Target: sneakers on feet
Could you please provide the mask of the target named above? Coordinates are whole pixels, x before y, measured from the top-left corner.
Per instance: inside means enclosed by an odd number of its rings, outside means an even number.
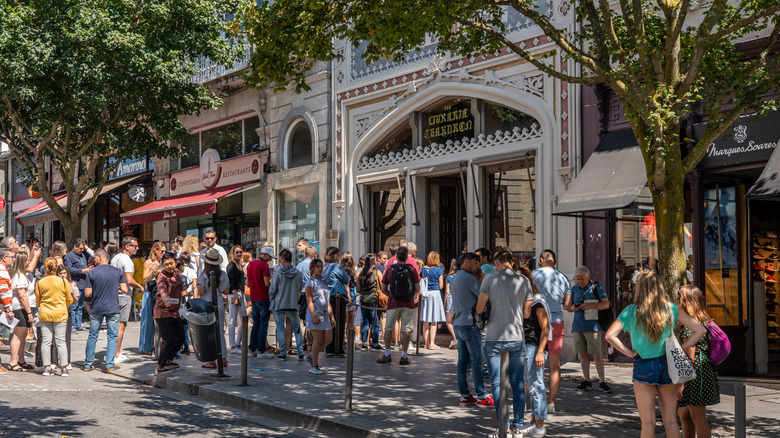
[[[371,351],[376,352],[380,352],[384,351],[384,347],[383,349],[380,345],[376,345],[371,347]]]
[[[360,346],[360,351],[361,351],[365,352],[369,350],[368,349],[367,345],[364,344]]]
[[[399,362],[400,365],[409,365],[413,362],[407,357],[401,357],[401,358]]]
[[[608,393],[612,393],[612,389],[608,386],[606,382],[600,382],[599,385],[599,389],[603,392]]]
[[[507,431],[507,435],[505,435],[509,438],[514,438],[518,436],[522,438],[522,435],[515,435],[512,430],[508,428]],[[490,434],[488,438],[499,438],[500,434],[498,429],[496,431]]]
[[[488,396],[483,399],[478,400],[476,404],[479,406],[488,407],[494,407],[494,401],[492,397]]]
[[[468,396],[470,397],[465,397],[461,396],[460,399],[459,404],[462,405],[472,404],[476,404],[478,401],[474,396],[470,395]]]
[[[590,381],[582,381],[575,389],[582,391],[591,390],[592,388],[592,382]]]
[[[384,355],[377,360],[377,363],[391,363],[392,359],[391,360],[391,355]]]
[[[114,362],[117,363],[122,363],[126,362],[129,358],[123,354],[119,354],[121,355],[115,357]]]
[[[456,340],[452,340],[449,345],[448,348],[452,350],[457,349],[458,344]]]
[[[277,359],[285,361],[287,357],[286,355],[279,355],[278,354]]]
[[[69,376],[69,372],[67,368],[61,370],[61,376],[63,377],[67,377]]]
[[[538,429],[535,425],[531,425],[519,431],[520,435],[514,435],[523,438],[529,437],[536,438],[541,438],[546,436],[546,429],[544,428]]]
[[[230,350],[230,354],[235,355],[241,355],[241,348],[237,347],[234,348]]]
[[[310,368],[308,372],[311,374],[318,375],[324,374],[323,373],[319,366],[314,366]]]
[[[55,374],[53,370],[51,368],[47,368],[43,371],[42,375],[46,377],[52,376]]]
[[[553,404],[548,404],[547,407],[547,411],[548,415],[551,414],[555,413],[555,405]]]
[[[266,359],[274,358],[275,357],[274,353],[267,351],[266,352],[260,353],[258,353],[257,357],[261,358]]]

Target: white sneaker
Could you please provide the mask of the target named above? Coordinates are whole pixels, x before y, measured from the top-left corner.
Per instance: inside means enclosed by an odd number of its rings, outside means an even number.
[[[230,350],[230,354],[237,355],[241,355],[241,348],[240,348],[237,347]]]
[[[267,359],[274,358],[275,357],[274,353],[272,353],[268,351],[265,352],[256,354],[258,355],[256,356],[260,358]]]
[[[507,438],[522,438],[522,435],[514,435],[512,430],[508,428],[507,431]],[[488,438],[499,438],[499,432],[497,429],[496,431],[490,434]]]
[[[553,404],[548,404],[547,407],[547,411],[548,415],[556,412],[555,409],[555,405]]]
[[[323,371],[318,367],[320,366],[312,366],[308,371],[310,374],[319,375],[323,374]]]
[[[126,362],[129,358],[123,354],[118,355],[120,356],[115,357],[114,362],[117,363],[122,363]]]
[[[521,434],[520,437],[527,438],[540,438],[546,436],[546,428],[538,429],[534,424],[525,428],[520,431]]]
[[[69,362],[69,364],[67,364],[66,369],[71,370],[72,370],[72,366]]]

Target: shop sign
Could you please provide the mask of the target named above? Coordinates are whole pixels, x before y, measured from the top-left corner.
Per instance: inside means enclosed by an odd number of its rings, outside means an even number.
[[[145,172],[153,169],[153,165],[145,158],[129,159],[123,160],[121,164],[109,174],[108,181],[128,176]],[[108,165],[112,164],[117,160],[113,159],[109,161]]]
[[[471,111],[471,103],[468,99],[456,103],[448,104],[436,109],[422,113],[423,142],[425,146],[435,143],[440,144],[445,144],[447,140],[460,140],[465,137],[474,137],[474,117]]]
[[[145,187],[141,186],[132,186],[128,191],[128,197],[133,201],[137,203],[142,203],[148,200],[150,196],[149,191]]]
[[[219,162],[218,167],[213,160],[209,171],[209,165],[204,165],[204,159],[201,160],[202,166],[172,173],[170,183],[170,196],[175,196],[228,186],[241,183],[250,183],[260,181],[260,162],[256,153]],[[204,182],[204,174],[207,178]]]
[[[221,162],[219,154],[215,149],[208,148],[202,155],[200,162],[200,180],[203,186],[208,189],[216,187],[221,175]]]
[[[708,145],[705,154],[698,167],[704,169],[768,161],[778,142],[777,127],[780,123],[780,110],[764,116],[751,115],[742,117],[728,128],[724,133],[713,142]],[[701,139],[705,133],[706,123],[694,125],[694,139]]]

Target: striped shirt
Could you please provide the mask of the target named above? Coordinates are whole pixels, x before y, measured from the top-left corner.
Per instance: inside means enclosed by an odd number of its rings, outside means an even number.
[[[0,263],[0,306],[2,307],[2,311],[6,311],[11,312],[12,307],[13,295],[13,290],[11,286],[11,280],[10,276],[6,267]]]

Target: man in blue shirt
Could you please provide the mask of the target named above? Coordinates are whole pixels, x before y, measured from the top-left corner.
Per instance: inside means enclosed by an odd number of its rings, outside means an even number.
[[[92,269],[88,264],[88,259],[85,253],[86,241],[81,238],[76,238],[72,252],[67,253],[63,258],[63,262],[71,277],[72,281],[76,282],[79,290],[79,300],[71,305],[72,322],[74,331],[82,331],[82,316],[85,300],[84,291],[86,287],[86,279],[87,275]]]
[[[611,388],[605,383],[604,362],[602,354],[602,335],[598,320],[598,311],[609,308],[610,304],[606,292],[600,283],[593,282],[590,277],[589,269],[583,265],[575,269],[575,279],[576,283],[566,295],[563,306],[565,310],[575,313],[572,328],[575,344],[575,350],[579,355],[584,379],[576,389],[585,391],[592,389],[592,383],[590,379],[590,366],[589,355],[593,355],[599,379],[599,389],[604,392],[611,393]]]
[[[121,270],[108,264],[108,256],[105,250],[100,249],[95,252],[94,258],[95,266],[86,276],[85,283],[85,295],[92,298],[92,310],[90,316],[90,331],[86,346],[86,355],[84,363],[84,371],[92,371],[95,354],[96,345],[100,327],[105,317],[107,327],[107,343],[105,361],[106,368],[109,373],[122,365],[115,363],[115,356],[120,318],[119,294],[127,294],[128,290],[125,277]]]
[[[458,346],[457,379],[458,388],[460,393],[460,405],[474,404],[490,407],[494,406],[493,398],[488,396],[485,388],[482,367],[484,361],[483,356],[484,346],[481,332],[473,324],[472,310],[476,305],[479,295],[480,283],[484,275],[480,267],[480,257],[474,253],[467,253],[462,256],[461,268],[450,281],[450,288],[453,299],[453,308],[455,315],[453,322]],[[474,386],[478,399],[471,395],[467,382],[467,369],[469,365]]]

